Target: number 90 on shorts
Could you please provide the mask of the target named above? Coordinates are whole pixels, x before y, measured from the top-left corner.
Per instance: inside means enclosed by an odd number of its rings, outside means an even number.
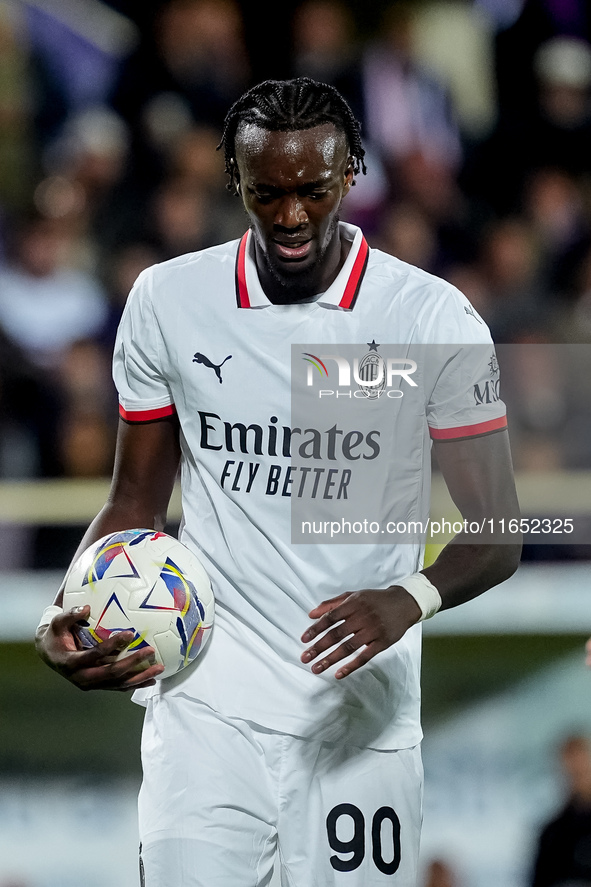
[[[362,865],[366,852],[366,825],[365,818],[361,810],[353,804],[343,803],[333,808],[327,816],[326,823],[328,842],[335,853],[329,860],[334,870],[346,872],[353,871]],[[379,807],[372,818],[370,836],[372,860],[377,869],[387,875],[392,875],[398,870],[401,860],[400,829],[400,821],[395,811],[389,806]],[[338,823],[347,817],[352,820],[354,827],[353,834],[350,840],[342,840],[337,833]],[[389,860],[384,859],[382,828],[383,823],[389,823],[391,830],[389,839],[390,851],[386,851]]]
[[[193,699],[162,696],[151,699],[145,721],[142,748],[144,781],[140,795],[139,819],[146,887],[172,884],[187,887],[268,887],[274,865],[280,865],[282,887],[416,887],[422,799],[422,767],[419,747],[397,750],[378,750],[329,743],[273,732],[244,721],[224,717]],[[170,749],[190,748],[189,756],[170,754]]]

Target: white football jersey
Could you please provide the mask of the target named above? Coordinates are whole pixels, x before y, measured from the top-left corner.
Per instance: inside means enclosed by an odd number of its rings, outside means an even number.
[[[325,356],[342,344],[362,345],[361,354],[387,343],[480,345],[476,357],[458,364],[452,359],[421,377],[413,400],[406,399],[405,414],[392,413],[391,434],[343,428],[333,429],[332,443],[339,446],[341,476],[319,482],[327,500],[343,486],[343,476],[353,485],[357,466],[380,450],[383,491],[394,490],[406,517],[427,518],[429,509],[430,438],[451,439],[480,435],[505,427],[505,414],[490,364],[494,353],[488,329],[462,294],[446,282],[368,246],[360,230],[341,223],[341,236],[352,242],[347,258],[334,283],[313,303],[274,305],[264,295],[254,263],[250,230],[242,239],[162,263],[141,273],[125,308],[115,349],[114,374],[123,419],[132,422],[148,421],[176,413],[180,422],[182,455],[182,540],[199,555],[210,575],[216,598],[216,622],[210,644],[194,666],[153,688],[135,693],[138,701],[153,693],[184,694],[198,699],[223,715],[248,720],[273,730],[376,748],[402,748],[416,745],[421,737],[419,714],[420,625],[412,627],[400,641],[342,681],[335,681],[333,668],[318,676],[299,660],[305,648],[299,638],[311,621],[307,614],[317,603],[347,591],[387,587],[422,566],[422,543],[292,544],[292,500],[304,486],[302,462],[316,457],[313,440],[326,440],[327,428],[293,428],[291,410],[292,345],[299,345],[297,368],[305,372],[320,350],[305,345],[325,342]]]

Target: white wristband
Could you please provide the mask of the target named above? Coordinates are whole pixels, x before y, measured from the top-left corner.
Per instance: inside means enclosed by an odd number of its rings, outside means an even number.
[[[422,615],[420,621],[430,618],[438,612],[442,605],[442,601],[439,593],[437,589],[428,579],[423,573],[415,573],[401,580],[397,580],[394,584],[403,587],[416,601],[421,611]]]
[[[52,605],[47,607],[44,611],[38,626],[37,625],[37,630],[40,628],[50,624],[54,616],[58,615],[63,613],[63,609],[56,605]]]

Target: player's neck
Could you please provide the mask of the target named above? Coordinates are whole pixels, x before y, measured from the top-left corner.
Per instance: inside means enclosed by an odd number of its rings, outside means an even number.
[[[286,276],[283,281],[273,273],[254,239],[254,257],[260,283],[265,294],[271,303],[279,305],[296,304],[315,302],[321,294],[327,290],[337,277],[351,249],[351,242],[341,237],[338,228],[322,259],[317,266],[304,274]]]

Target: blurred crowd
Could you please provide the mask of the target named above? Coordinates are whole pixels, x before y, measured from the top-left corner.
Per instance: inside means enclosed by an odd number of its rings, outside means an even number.
[[[309,76],[333,84],[345,95],[362,125],[369,174],[359,177],[344,205],[343,217],[362,226],[371,244],[449,280],[465,292],[501,343],[587,343],[591,334],[591,13],[585,0],[460,0],[383,4],[370,30],[360,5],[332,0],[293,3],[280,31],[269,31],[235,0],[166,0],[160,3],[105,3],[93,0],[68,5],[0,0],[0,478],[108,476],[112,462],[117,409],[110,374],[110,355],[119,318],[133,279],[148,265],[242,235],[248,223],[240,202],[226,191],[222,152],[216,152],[224,116],[232,102],[262,76]],[[261,55],[261,30],[282,49],[282,69],[277,75]],[[551,454],[550,467],[570,466],[559,450]]]

